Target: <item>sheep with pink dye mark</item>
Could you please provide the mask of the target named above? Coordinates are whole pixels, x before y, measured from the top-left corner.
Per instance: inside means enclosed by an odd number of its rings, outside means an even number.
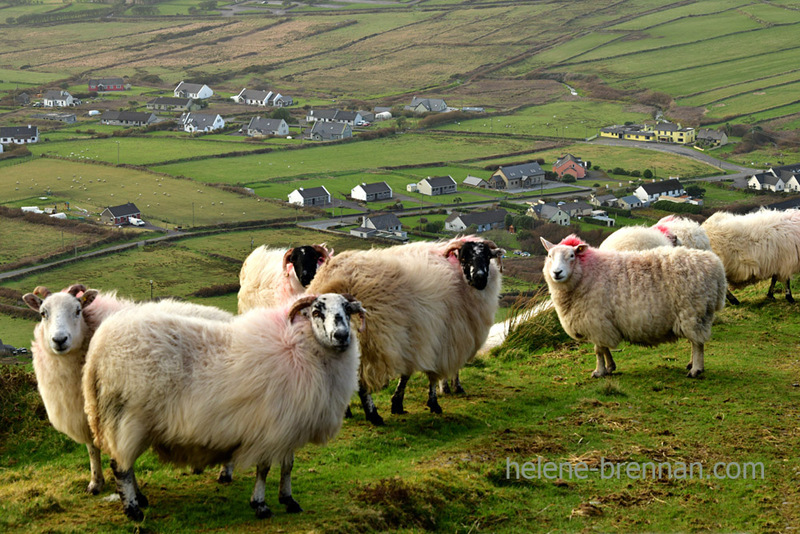
[[[692,356],[688,365],[689,377],[697,377],[704,369],[704,345],[710,337],[714,315],[724,307],[727,284],[723,264],[713,252],[677,247],[662,247],[641,251],[620,251],[594,249],[572,234],[557,245],[541,239],[548,253],[543,272],[562,327],[575,340],[594,343],[597,363],[592,377],[602,377],[617,369],[610,350],[624,340],[637,344],[652,346],[682,338],[688,338],[692,345]]]

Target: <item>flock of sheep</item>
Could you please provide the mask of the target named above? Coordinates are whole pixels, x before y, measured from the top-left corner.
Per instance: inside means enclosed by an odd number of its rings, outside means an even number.
[[[108,454],[125,515],[139,522],[148,503],[137,483],[133,463],[149,448],[163,460],[199,470],[222,463],[219,482],[230,482],[234,468],[258,467],[250,503],[259,519],[272,515],[265,499],[266,477],[272,464],[280,463],[279,501],[290,514],[303,510],[292,496],[291,477],[295,450],[307,443],[324,443],[337,434],[356,390],[369,423],[384,424],[370,395],[400,377],[391,401],[391,413],[402,415],[405,387],[412,373],[424,371],[429,380],[427,405],[432,413],[441,413],[436,392],[464,392],[457,373],[486,343],[500,299],[503,250],[490,241],[471,235],[440,242],[427,242],[336,254],[321,244],[284,249],[256,248],[240,270],[239,314],[171,299],[138,303],[77,284],[55,294],[39,286],[23,300],[41,315],[32,343],[34,368],[47,413],[53,427],[88,447],[92,475],[87,491],[97,495],[104,486],[100,452]],[[595,344],[597,365],[592,377],[602,377],[617,369],[610,351],[623,340],[649,346],[686,337],[693,344],[688,377],[697,377],[704,369],[704,345],[710,337],[714,315],[724,307],[727,288],[771,278],[770,299],[777,280],[784,284],[787,300],[792,300],[788,279],[800,269],[800,212],[761,211],[745,216],[718,212],[701,225],[684,218],[668,216],[652,227],[631,227],[618,230],[596,249],[572,235],[556,245],[542,240],[548,253],[543,273],[563,329],[574,339]]]

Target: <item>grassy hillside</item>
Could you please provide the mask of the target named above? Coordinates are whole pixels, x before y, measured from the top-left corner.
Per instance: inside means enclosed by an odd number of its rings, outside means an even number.
[[[467,396],[444,396],[442,417],[426,413],[423,377],[412,379],[407,395],[408,416],[389,416],[389,391],[379,394],[375,400],[388,419],[385,428],[373,428],[363,421],[355,398],[351,405],[357,418],[345,421],[341,434],[328,446],[303,448],[295,462],[294,495],[307,513],[287,516],[276,501],[277,476],[268,478],[267,500],[276,515],[263,523],[254,519],[247,503],[253,485],[252,470],[237,472],[232,486],[217,486],[212,468],[200,476],[162,465],[149,452],[138,461],[138,478],[151,503],[141,529],[160,532],[228,531],[247,532],[264,530],[344,532],[395,529],[454,532],[583,531],[780,531],[798,527],[797,457],[794,453],[797,436],[798,329],[792,306],[782,301],[764,303],[765,284],[738,293],[744,305],[722,311],[715,324],[713,338],[707,345],[705,378],[687,380],[683,365],[690,351],[685,341],[652,349],[623,345],[617,354],[618,376],[600,381],[588,378],[594,359],[590,346],[563,342],[551,323],[541,322],[527,338],[519,339],[490,356],[482,356],[462,373]],[[107,502],[108,488],[98,498],[82,494],[89,475],[85,449],[50,429],[30,381],[22,370],[2,367],[3,422],[8,431],[0,437],[0,524],[7,532],[129,532],[132,526],[123,516],[118,502]],[[535,478],[516,477],[516,466],[540,460],[557,466]],[[694,465],[691,478],[677,469]],[[661,465],[662,476],[651,477],[655,465]],[[676,470],[672,478],[666,476],[667,464]],[[612,463],[621,473],[611,475]]]

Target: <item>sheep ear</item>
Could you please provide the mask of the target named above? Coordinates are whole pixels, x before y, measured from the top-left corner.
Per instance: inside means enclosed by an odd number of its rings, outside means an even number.
[[[87,289],[85,285],[78,283],[69,286],[69,287],[66,292],[73,296],[77,297],[79,293],[84,293]]]
[[[34,311],[39,312],[42,301],[43,300],[33,293],[26,293],[22,298],[26,305]]]
[[[555,245],[542,237],[540,237],[541,242],[545,250],[549,252],[549,250]]]
[[[85,308],[93,302],[98,295],[99,291],[95,289],[89,289],[84,291],[83,295],[79,299],[83,308]]]
[[[575,249],[576,254],[580,255],[581,254],[585,252],[588,248],[588,245],[584,244],[580,244],[582,245],[578,245]]]
[[[291,265],[290,258],[291,255],[293,251],[293,248],[289,248],[284,255],[283,260],[283,264],[285,272],[285,274],[287,277],[290,275],[290,271],[289,266]]]

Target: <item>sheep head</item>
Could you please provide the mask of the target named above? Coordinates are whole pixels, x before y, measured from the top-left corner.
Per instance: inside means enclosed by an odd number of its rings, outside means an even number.
[[[43,339],[55,354],[66,354],[82,346],[88,328],[83,316],[83,309],[92,303],[98,294],[98,290],[87,290],[82,284],[75,284],[63,292],[51,293],[46,287],[38,286],[34,291],[23,296],[23,301],[32,309],[40,313]]]
[[[350,319],[353,313],[358,313],[361,318],[361,326],[359,330],[363,331],[366,312],[360,303],[351,296],[344,294],[329,293],[317,296],[305,296],[295,301],[290,310],[288,316],[290,323],[299,313],[310,321],[313,333],[320,345],[343,353],[350,345],[352,338],[351,334]]]
[[[581,241],[576,236],[572,235],[565,238],[560,244],[555,245],[542,237],[541,241],[548,254],[544,265],[543,272],[547,282],[564,283],[569,281],[574,271],[576,262],[582,256],[586,254],[589,249],[589,245]]]
[[[481,291],[487,286],[490,269],[490,263],[493,258],[497,260],[499,269],[502,274],[502,258],[505,253],[504,249],[500,248],[493,242],[489,240],[471,239],[461,239],[452,243],[445,249],[444,256],[448,257],[452,254],[456,255],[468,284]]]
[[[333,255],[333,250],[327,249],[324,243],[319,245],[308,245],[289,249],[284,256],[283,263],[286,274],[289,277],[293,270],[295,275],[303,287],[307,287],[316,274],[318,268]]]

